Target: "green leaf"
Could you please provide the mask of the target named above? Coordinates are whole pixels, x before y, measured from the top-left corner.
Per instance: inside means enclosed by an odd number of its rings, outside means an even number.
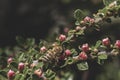
[[[43,46],[48,46],[48,42],[44,40],[41,39],[39,43],[39,47],[41,48]]]
[[[26,40],[22,37],[18,36],[17,35],[16,40],[18,44],[19,45],[23,45],[25,41]]]
[[[14,61],[11,63],[10,62],[10,67],[12,70],[16,71],[18,67],[18,63]]]
[[[104,5],[107,6],[113,2],[118,0],[103,0]]]
[[[105,52],[101,52],[99,53],[98,54],[98,59],[97,63],[102,65],[103,63],[104,65],[104,61],[108,58],[108,56]]]
[[[26,45],[29,46],[33,46],[35,43],[35,39],[33,38],[28,38],[26,41]]]
[[[71,64],[75,61],[71,58],[69,58],[66,63],[67,64]]]
[[[22,74],[19,74],[15,75],[15,76],[14,80],[24,80],[25,76]]]
[[[1,78],[6,78],[8,76],[6,75],[8,70],[7,69],[5,70],[0,70],[0,76],[0,80],[3,80]]]
[[[96,43],[95,48],[98,48],[101,44],[102,43],[101,40],[98,40]]]
[[[102,59],[98,59],[97,63],[101,65],[105,63],[103,62],[106,60]]]
[[[37,68],[39,68],[43,67],[44,63],[43,62],[39,62],[37,65]]]
[[[82,10],[78,9],[76,10],[75,10],[74,14],[74,18],[78,20],[82,18],[83,12]]]
[[[20,63],[21,60],[22,61],[25,55],[25,53],[21,53],[21,54],[18,59]]]
[[[80,62],[82,63],[78,63],[77,66],[79,70],[84,70],[82,71],[87,70],[89,69],[88,63],[86,62]]]
[[[73,35],[76,31],[74,30],[69,30],[68,35],[69,36]]]
[[[82,19],[84,16],[83,17],[84,14],[82,10],[78,9],[77,10],[76,9],[74,13],[74,17],[77,21],[74,23],[77,25],[81,24],[80,23],[80,19],[81,21]]]
[[[65,62],[64,65],[61,66],[62,69],[64,67],[75,62],[75,60],[72,60],[74,59],[69,57]]]
[[[106,53],[103,53],[98,55],[98,59],[107,59],[107,57],[108,57]]]
[[[66,41],[70,41],[74,36],[75,35],[69,35],[66,40]]]
[[[76,21],[75,24],[76,25],[80,25],[80,21]]]
[[[70,50],[73,55],[77,55],[78,53],[74,48]]]
[[[84,30],[79,30],[81,31],[74,33],[77,35],[84,35]]]
[[[9,80],[7,78],[1,75],[0,76],[0,80]]]
[[[102,9],[100,9],[97,11],[100,13],[106,14],[108,10],[106,7]],[[97,26],[98,26],[98,25],[97,24]]]
[[[49,80],[54,80],[56,74],[54,74],[56,73],[51,70],[49,68],[46,72],[45,77]]]

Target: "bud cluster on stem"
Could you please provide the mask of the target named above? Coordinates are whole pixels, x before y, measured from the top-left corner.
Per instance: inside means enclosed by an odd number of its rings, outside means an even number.
[[[112,11],[110,13],[109,9],[103,8],[107,10],[106,11],[105,13],[101,11],[102,12],[97,11],[99,12],[93,16],[96,16],[92,18],[87,16],[82,18],[84,19],[80,21],[79,20],[78,24],[75,29],[71,30],[70,30],[67,28],[64,29],[65,36],[64,34],[60,34],[57,38],[56,44],[50,45],[44,45],[44,47],[42,43],[42,45],[39,45],[43,47],[36,47],[33,46],[27,49],[26,47],[25,51],[26,50],[24,53],[24,48],[23,51],[24,54],[21,56],[20,57],[21,58],[24,57],[23,59],[19,59],[19,64],[16,60],[16,63],[18,63],[17,72],[13,70],[12,71],[11,64],[9,64],[13,62],[13,58],[8,58],[7,62],[9,66],[7,67],[9,68],[11,68],[8,72],[7,71],[7,76],[8,80],[13,80],[13,79],[18,71],[19,73],[17,74],[24,74],[24,71],[27,71],[26,68],[29,69],[30,72],[36,75],[40,78],[47,74],[47,69],[49,69],[48,72],[49,74],[53,70],[55,71],[54,68],[58,69],[58,68],[62,69],[61,67],[68,65],[75,64],[73,63],[87,62],[89,58],[90,59],[92,60],[94,59],[99,61],[101,60],[103,61],[107,59],[109,55],[112,56],[111,54],[118,53],[116,54],[120,54],[120,40],[116,40],[116,42],[112,44],[112,41],[107,37],[101,40],[97,41],[95,45],[93,45],[86,43],[81,45],[84,41],[78,42],[76,41],[80,41],[79,38],[80,40],[83,36],[86,38],[84,30],[86,29],[86,31],[92,27],[96,30],[96,26],[100,28],[99,23],[101,20],[107,22],[106,20],[112,17],[113,16],[119,15],[119,13],[120,8],[118,7],[116,1],[115,1],[106,8],[111,8]],[[31,76],[31,74],[27,73],[25,73],[29,76]],[[29,50],[29,49],[34,48],[33,51]],[[114,7],[115,7],[119,8],[119,9],[114,9]],[[29,63],[28,64],[26,67],[25,63]],[[86,67],[86,64],[83,65]],[[75,46],[73,45],[75,42]],[[44,67],[45,69],[45,70],[43,69]],[[74,43],[73,41],[74,38]],[[80,45],[80,47],[78,46]],[[31,51],[31,53],[29,52]],[[60,62],[60,66],[59,64]],[[50,69],[51,71],[49,71]],[[67,33],[69,34],[66,34]],[[79,50],[78,48],[79,47]],[[37,53],[39,54],[36,54]],[[17,57],[19,58],[18,56]],[[24,59],[26,60],[23,60]],[[21,62],[22,61],[24,62]],[[56,71],[57,73],[57,70]]]

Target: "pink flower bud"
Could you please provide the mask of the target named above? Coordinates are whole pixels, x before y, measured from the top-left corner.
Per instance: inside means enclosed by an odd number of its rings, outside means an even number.
[[[80,26],[77,26],[76,29],[76,31],[78,31],[82,29]]]
[[[13,60],[13,58],[8,58],[7,63],[10,64]]]
[[[105,38],[102,40],[102,44],[105,46],[109,46],[110,45],[110,41],[109,38]]]
[[[82,51],[86,52],[89,51],[89,46],[86,42],[86,44],[83,44],[82,47]]]
[[[94,23],[96,21],[94,19],[90,19],[90,23]]]
[[[66,56],[70,56],[71,55],[71,51],[67,49],[66,51],[65,49],[65,54]]]
[[[18,68],[19,71],[23,71],[25,66],[24,63],[20,62],[22,63],[19,63]]]
[[[66,40],[66,36],[62,34],[59,36],[59,40],[61,41],[65,41]]]
[[[7,74],[8,80],[10,80],[15,76],[15,72],[11,70],[9,70]]]
[[[45,46],[41,47],[40,50],[41,52],[45,52],[47,50]]]
[[[79,59],[82,60],[86,60],[88,57],[86,53],[85,52],[81,52],[79,55]]]
[[[120,40],[116,40],[115,45],[116,47],[120,49]]]
[[[70,28],[65,27],[67,28],[64,28],[64,32],[67,33],[68,33],[69,29]]]
[[[84,18],[84,22],[90,22],[91,18],[87,16]]]

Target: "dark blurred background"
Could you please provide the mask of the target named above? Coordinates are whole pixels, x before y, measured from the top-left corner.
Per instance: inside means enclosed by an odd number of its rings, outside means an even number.
[[[41,39],[45,39],[48,34],[50,35],[50,29],[53,29],[57,27],[69,27],[74,26],[74,21],[73,14],[74,10],[78,9],[79,8],[87,11],[89,14],[90,16],[93,12],[94,14],[98,9],[103,7],[103,5],[102,0],[0,0],[0,46],[2,47],[8,45],[14,45],[16,44],[15,37],[17,36],[21,36],[26,38],[29,37],[33,37],[37,40]]]

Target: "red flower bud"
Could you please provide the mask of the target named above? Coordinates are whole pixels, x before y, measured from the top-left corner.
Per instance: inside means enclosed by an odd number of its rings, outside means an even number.
[[[66,36],[62,34],[59,36],[59,40],[61,41],[65,41],[66,40]]]
[[[15,72],[11,70],[9,70],[7,74],[8,80],[10,80],[15,76]]]
[[[40,50],[41,52],[45,52],[47,50],[45,46],[41,47]]]
[[[89,46],[86,42],[86,44],[83,44],[82,47],[82,51],[86,52],[89,51]]]
[[[13,58],[8,58],[7,63],[10,64],[13,60]]]
[[[79,55],[79,59],[82,60],[86,60],[88,57],[86,53],[85,52],[81,52]]]
[[[110,45],[110,41],[109,38],[105,38],[102,40],[102,44],[105,46],[109,46]]]
[[[116,40],[115,46],[120,49],[120,40]]]
[[[67,49],[66,51],[65,49],[65,54],[66,56],[70,56],[71,55],[71,51]]]
[[[19,63],[18,68],[19,71],[23,71],[24,67],[25,67],[24,63],[20,62],[22,63]]]

